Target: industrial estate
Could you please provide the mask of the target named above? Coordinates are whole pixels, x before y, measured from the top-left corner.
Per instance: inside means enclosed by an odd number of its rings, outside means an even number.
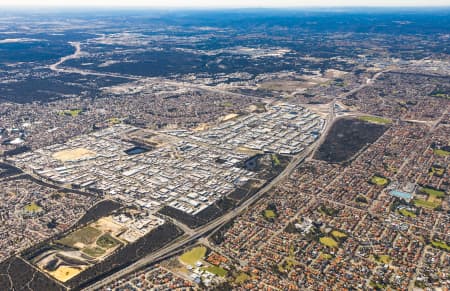
[[[341,11],[304,10],[194,11],[102,11],[99,15],[50,11],[37,14],[13,11],[0,14],[0,290],[107,290],[449,290],[450,284],[450,74],[448,9],[413,12],[395,9],[362,11],[348,8]]]

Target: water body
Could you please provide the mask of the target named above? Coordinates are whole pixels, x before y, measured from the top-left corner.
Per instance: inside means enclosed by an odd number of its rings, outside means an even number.
[[[125,153],[129,155],[135,155],[147,152],[149,151],[149,149],[144,147],[138,146],[132,148],[131,149],[125,150]]]
[[[407,200],[408,200],[408,201],[412,199],[413,195],[409,193],[407,193],[397,190],[392,190],[390,193],[390,195]]]

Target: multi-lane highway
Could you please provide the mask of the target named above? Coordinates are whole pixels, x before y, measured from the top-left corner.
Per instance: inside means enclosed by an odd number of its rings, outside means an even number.
[[[233,210],[211,222],[203,226],[196,229],[190,235],[186,235],[180,239],[176,240],[163,248],[144,257],[127,267],[106,278],[95,283],[84,289],[87,290],[96,290],[119,278],[134,272],[137,270],[176,253],[182,247],[195,241],[213,231],[217,230],[230,221],[239,215],[259,199],[281,181],[291,174],[306,157],[310,156],[319,145],[320,145],[321,139],[318,140],[301,153],[293,157],[293,158],[286,168],[275,178],[267,184],[251,197]],[[334,101],[330,105],[331,109],[330,110],[331,114],[326,123],[324,132],[327,132],[334,120]]]
[[[312,156],[323,141],[336,119],[335,108],[336,101],[359,91],[366,87],[371,86],[378,77],[390,69],[378,72],[371,80],[350,91],[337,96],[329,105],[329,113],[321,137],[304,151],[294,157],[282,173],[275,178],[262,188],[254,195],[232,211],[213,221],[193,231],[163,248],[144,257],[127,267],[106,278],[96,282],[84,289],[87,290],[96,290],[122,277],[132,273],[151,264],[156,261],[169,257],[177,253],[183,247],[214,231],[219,229],[224,225],[238,216],[250,206],[262,197],[266,193],[288,176],[308,157]]]

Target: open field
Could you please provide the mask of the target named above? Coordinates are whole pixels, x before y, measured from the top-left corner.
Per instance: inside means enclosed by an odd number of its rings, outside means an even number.
[[[389,119],[380,117],[372,116],[362,116],[358,119],[365,121],[378,124],[389,124],[393,122]]]
[[[272,210],[264,210],[264,217],[270,219],[276,218],[276,215],[274,211]]]
[[[110,234],[106,233],[105,234],[98,238],[97,242],[95,243],[100,247],[105,249],[109,249],[114,247],[120,244],[120,242],[112,237]]]
[[[60,240],[56,242],[69,246],[74,247],[79,243],[88,245],[89,244],[93,244],[101,233],[102,232],[97,229],[89,226],[87,226],[68,235]]]
[[[295,261],[291,256],[286,258],[285,258],[283,262],[278,265],[278,270],[282,272],[287,272],[291,271],[294,266],[299,264],[297,263],[299,262]]]
[[[406,217],[408,217],[415,218],[416,216],[416,214],[406,209],[401,209],[400,208],[399,213],[402,215]]]
[[[441,204],[441,203],[437,201],[433,201],[420,199],[414,199],[413,201],[414,205],[418,207],[422,207],[430,209],[434,209],[440,206]]]
[[[114,118],[110,118],[107,120],[109,124],[113,125],[118,124],[120,124],[122,122],[119,118],[113,117]]]
[[[439,241],[432,241],[431,244],[433,246],[440,249],[450,252],[450,245],[447,245],[447,243]]]
[[[373,257],[374,260],[379,263],[385,264],[389,264],[392,260],[392,258],[388,255],[380,255],[374,254]]]
[[[206,255],[207,250],[206,247],[202,246],[198,246],[186,252],[179,257],[179,259],[182,263],[193,266]]]
[[[445,197],[445,192],[443,191],[430,188],[424,187],[425,188],[420,188],[420,191],[427,194],[431,196],[433,196],[437,198],[441,198]]]
[[[97,229],[90,226],[87,226],[70,234],[63,238],[57,241],[58,243],[72,247],[84,247],[84,245],[88,245],[93,244],[102,233],[101,231]]]
[[[333,238],[329,237],[322,237],[319,239],[320,243],[321,243],[326,246],[332,248],[337,248],[338,246],[338,244]]]
[[[221,277],[226,277],[228,273],[228,271],[220,267],[216,266],[207,266],[209,267],[204,267],[201,269],[211,273]]]
[[[328,260],[332,259],[333,257],[333,255],[326,253],[321,253],[320,257],[323,259]]]
[[[432,166],[429,171],[430,171],[430,175],[432,176],[432,175],[440,177],[445,173],[445,168],[436,166]]]
[[[30,203],[30,204],[25,206],[24,209],[25,211],[30,213],[34,213],[42,211],[42,208],[34,202]]]
[[[434,149],[434,154],[436,154],[436,155],[445,157],[450,155],[450,152],[448,151],[447,151],[440,149]]]
[[[246,273],[242,272],[240,273],[236,276],[234,283],[235,282],[236,284],[240,284],[248,280],[249,278],[250,280],[250,276]]]
[[[76,117],[84,110],[80,109],[72,109],[70,110],[64,110],[59,112],[59,115],[69,115],[73,117]]]
[[[94,257],[98,257],[102,256],[105,252],[105,250],[104,249],[100,247],[95,246],[93,247],[87,247],[83,249],[82,248],[82,252],[90,256]]]
[[[54,271],[48,272],[51,276],[58,280],[58,281],[65,282],[79,274],[81,271],[82,273],[82,269],[66,266],[60,266]]]
[[[379,186],[383,186],[383,187],[389,184],[389,180],[383,177],[377,176],[376,175],[372,177],[370,181],[371,183],[376,185]]]
[[[345,238],[348,236],[344,233],[336,230],[333,230],[331,233],[331,234],[334,238],[339,239]]]
[[[53,153],[53,158],[54,158],[63,162],[70,161],[78,160],[86,158],[94,157],[97,154],[85,148],[75,148],[77,149],[73,149],[61,151],[54,154]]]

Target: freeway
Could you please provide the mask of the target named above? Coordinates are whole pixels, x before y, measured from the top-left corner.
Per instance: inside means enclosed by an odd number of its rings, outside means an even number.
[[[316,148],[320,145],[321,140],[320,138],[304,151],[294,157],[285,169],[280,174],[267,184],[251,197],[233,210],[205,225],[194,230],[191,234],[173,242],[165,247],[142,258],[131,265],[102,280],[96,282],[84,289],[85,290],[96,290],[112,282],[117,279],[132,273],[137,270],[141,269],[155,262],[168,257],[172,254],[177,253],[179,249],[218,229],[238,216],[250,206],[254,203],[281,181],[291,174],[305,159],[313,153]],[[334,113],[333,113],[326,123],[324,132],[327,132],[334,120]],[[334,112],[334,103],[332,101],[330,112]]]
[[[390,68],[375,74],[373,78],[365,83],[350,91],[335,97],[329,105],[329,113],[321,137],[317,140],[304,151],[294,157],[287,167],[283,171],[283,172],[258,191],[257,193],[233,210],[211,222],[199,228],[189,232],[187,236],[186,235],[180,239],[175,241],[163,248],[144,257],[127,267],[102,280],[95,282],[83,290],[97,290],[110,283],[120,278],[130,274],[138,270],[150,265],[154,262],[167,258],[179,252],[179,250],[185,246],[194,242],[208,234],[219,229],[224,225],[238,216],[270,190],[288,176],[306,159],[312,156],[324,140],[336,119],[335,109],[335,105],[338,99],[342,99],[363,89],[372,85],[377,78],[382,74],[390,70]]]

